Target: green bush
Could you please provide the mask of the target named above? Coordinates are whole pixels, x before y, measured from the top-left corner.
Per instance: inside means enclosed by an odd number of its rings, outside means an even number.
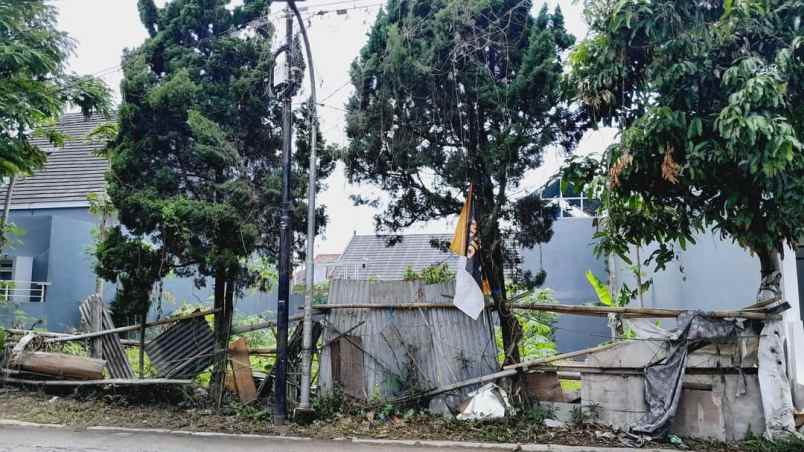
[[[403,276],[405,281],[422,281],[428,284],[436,284],[453,281],[455,278],[455,273],[451,271],[447,263],[443,263],[438,265],[429,266],[418,272],[414,271],[410,266],[407,267]]]

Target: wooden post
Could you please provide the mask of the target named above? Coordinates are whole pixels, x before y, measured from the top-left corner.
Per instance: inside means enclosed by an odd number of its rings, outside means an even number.
[[[147,311],[142,315],[140,328],[139,347],[139,376],[141,379],[144,378],[144,356],[145,338],[147,318]]]

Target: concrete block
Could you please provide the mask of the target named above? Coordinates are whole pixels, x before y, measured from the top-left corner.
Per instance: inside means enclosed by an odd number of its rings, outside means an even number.
[[[527,375],[526,384],[526,388],[528,396],[539,401],[546,401],[561,402],[565,401],[564,393],[561,387],[560,381],[556,372],[549,372],[545,373],[532,373]]]
[[[644,367],[653,362],[665,356],[667,347],[664,342],[656,341],[625,341],[610,349],[590,354],[586,359],[586,364],[599,367]]]
[[[582,373],[582,385],[581,396],[584,409],[597,414],[595,421],[607,425],[617,428],[625,428],[640,421],[645,414],[647,409],[644,399],[644,378],[640,376],[622,376],[586,373]]]
[[[703,439],[709,439],[721,441],[736,441],[744,439],[749,431],[760,435],[764,430],[764,422],[758,378],[756,375],[745,375],[744,379],[739,375],[699,375],[687,377],[686,381],[712,385],[712,390],[703,390],[683,389],[678,411],[671,425],[671,431],[679,435]]]
[[[759,336],[741,338],[739,344],[729,344],[709,345],[689,354],[687,368],[729,368],[739,365],[742,367],[754,367],[758,365],[758,354]]]

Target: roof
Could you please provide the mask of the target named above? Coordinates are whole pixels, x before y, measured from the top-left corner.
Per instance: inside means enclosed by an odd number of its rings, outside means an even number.
[[[339,259],[340,255],[341,254],[318,254],[320,255],[316,255],[315,260],[314,259],[315,264],[325,264],[335,262]]]
[[[403,280],[405,272],[408,267],[415,271],[420,271],[425,268],[446,263],[453,269],[458,257],[447,251],[432,246],[433,242],[444,242],[452,240],[452,234],[411,234],[402,236],[388,235],[355,235],[335,265],[332,279],[374,279],[388,281]],[[389,240],[395,237],[402,238],[396,243],[388,247]]]
[[[45,139],[39,138],[30,141],[48,153],[47,161],[43,168],[37,171],[31,176],[18,178],[15,184],[12,197],[12,209],[71,207],[88,206],[87,195],[91,193],[101,193],[105,191],[105,174],[108,168],[108,162],[104,159],[96,156],[95,152],[103,148],[105,143],[90,141],[86,136],[100,125],[112,120],[97,114],[86,120],[82,113],[68,113],[63,116],[56,127],[70,138],[63,147],[55,148]],[[0,187],[0,203],[5,202],[6,192],[6,183]]]

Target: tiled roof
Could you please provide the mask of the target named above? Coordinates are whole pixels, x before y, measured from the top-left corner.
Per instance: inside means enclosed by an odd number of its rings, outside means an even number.
[[[100,125],[113,120],[99,115],[87,119],[80,113],[68,113],[61,118],[57,126],[60,131],[70,137],[63,147],[55,148],[45,139],[35,139],[30,141],[49,153],[47,162],[43,168],[37,171],[31,176],[18,178],[14,187],[12,198],[12,208],[17,209],[83,205],[87,205],[87,194],[105,191],[105,173],[108,168],[108,162],[104,159],[95,156],[95,152],[103,147],[104,143],[90,141],[86,136]],[[6,187],[4,183],[0,189],[0,203],[5,201]]]
[[[355,235],[338,261],[334,266],[332,279],[366,279],[389,280],[402,280],[408,266],[416,272],[430,266],[447,263],[453,270],[457,257],[451,253],[432,246],[432,241],[443,242],[452,240],[452,234],[412,234],[401,236],[401,241],[391,246],[387,246],[389,238],[394,237],[387,235]]]

